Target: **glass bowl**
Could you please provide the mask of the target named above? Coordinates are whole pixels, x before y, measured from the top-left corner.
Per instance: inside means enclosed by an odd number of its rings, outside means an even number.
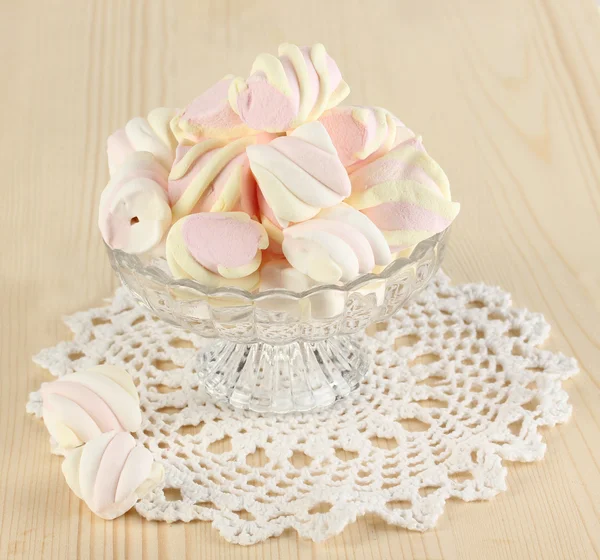
[[[278,289],[255,293],[233,288],[210,288],[191,280],[176,280],[170,274],[164,259],[132,255],[108,248],[111,265],[121,281],[139,303],[161,319],[204,337],[218,339],[197,356],[197,367],[208,395],[235,407],[263,413],[284,413],[306,411],[327,407],[356,389],[370,367],[370,357],[352,336],[372,323],[386,319],[424,288],[439,268],[445,252],[449,233],[448,229],[418,244],[409,258],[398,258],[378,274],[366,274],[342,286],[322,285],[301,293]]]

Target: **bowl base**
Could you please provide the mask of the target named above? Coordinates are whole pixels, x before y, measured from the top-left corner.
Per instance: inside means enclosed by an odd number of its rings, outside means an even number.
[[[202,376],[206,392],[216,400],[229,403],[233,407],[263,413],[280,413],[305,412],[326,407],[345,397],[358,387],[360,381],[369,369],[370,361],[367,353],[349,336],[339,336],[316,342],[297,341],[289,344],[273,345],[263,343],[243,344],[226,341],[219,341],[198,356],[198,370]]]

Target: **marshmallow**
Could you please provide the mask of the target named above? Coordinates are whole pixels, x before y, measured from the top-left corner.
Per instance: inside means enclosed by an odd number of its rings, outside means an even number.
[[[138,393],[129,374],[123,369],[110,365],[100,365],[83,372],[66,375],[55,381],[42,384],[41,391],[43,410],[43,420],[50,434],[56,441],[60,447],[66,449],[76,447],[103,433],[114,430],[131,432],[137,431],[141,423],[141,416]]]
[[[246,151],[250,162],[250,166],[265,202],[269,207],[277,226],[286,227],[291,222],[300,222],[312,218],[323,208],[333,206],[339,203],[350,194],[350,184],[348,176],[325,129],[320,122],[312,122],[301,126],[285,137],[279,137],[267,144],[249,146]]]
[[[343,314],[345,305],[345,293],[334,290],[327,290],[314,293],[299,300],[279,299],[272,302],[268,299],[257,302],[257,306],[268,309],[272,308],[278,311],[285,311],[293,315],[298,314],[304,320],[329,318]],[[260,292],[275,289],[284,289],[289,291],[301,293],[316,287],[319,283],[290,265],[285,259],[275,259],[265,264],[261,270]]]
[[[295,292],[303,292],[317,285],[315,281],[290,265],[284,258],[271,260],[262,266],[261,271],[260,287],[259,292],[275,289],[283,289]]]
[[[190,103],[173,122],[177,136],[193,141],[197,141],[204,137],[228,139],[249,135],[258,132],[249,128],[232,109],[228,99],[228,90],[234,76],[227,75]]]
[[[168,191],[174,219],[176,220],[191,213],[204,212],[224,212],[241,210],[255,217],[258,213],[256,194],[256,182],[250,171],[248,159],[245,152],[246,148],[252,144],[268,142],[273,139],[273,135],[263,133],[238,139],[229,143],[221,139],[204,139],[195,144],[184,143],[177,148],[176,159],[169,176]]]
[[[275,255],[281,256],[282,254],[281,245],[283,241],[283,227],[279,222],[259,189],[257,193],[258,203],[260,215],[260,220],[269,237],[269,252]]]
[[[107,152],[110,175],[114,175],[118,169],[132,153],[143,151],[152,153],[158,162],[168,171],[172,166],[177,141],[171,129],[170,124],[178,109],[158,108],[150,112],[147,118],[138,117],[130,120],[124,128],[118,130],[107,139]]]
[[[262,225],[252,219],[246,214],[239,212],[222,213],[211,212],[190,215],[179,220],[171,228],[167,237],[166,254],[169,267],[175,278],[190,278],[208,286],[232,286],[250,290],[255,288],[258,282],[259,276],[257,271],[262,261],[262,250],[268,247],[268,237]]]
[[[319,118],[324,111],[339,104],[349,93],[349,87],[343,80],[337,64],[327,53],[322,44],[316,44],[311,47],[300,47],[290,44],[282,44],[279,48],[278,57],[268,54],[260,54],[253,64],[250,77],[246,80],[237,77],[229,86],[229,100],[232,108],[248,126],[254,129],[272,132],[283,132]]]
[[[391,256],[384,237],[371,222],[358,212],[346,205],[342,204],[335,208],[324,211],[314,219],[294,225],[284,230],[282,247],[284,255],[293,267],[318,282],[325,283],[334,283],[340,281],[350,281],[359,275],[371,272],[376,265],[382,266],[390,262]]]
[[[458,214],[460,207],[458,203],[452,202],[448,179],[442,169],[424,150],[418,138],[400,145],[380,158],[371,162],[350,175],[353,194],[345,201],[350,205],[362,211],[383,233],[392,251],[397,252],[412,247],[421,241],[447,228]]]
[[[100,435],[68,453],[62,465],[62,471],[69,486],[76,496],[84,501],[93,513],[104,519],[111,520],[124,514],[141,498],[159,485],[164,478],[163,466],[155,462],[151,453],[128,433],[111,431]]]
[[[385,238],[381,232],[368,217],[345,203],[342,203],[334,207],[322,210],[317,217],[317,218],[346,224],[354,228],[369,242],[373,255],[374,265],[381,266],[385,266],[391,262],[391,254]]]
[[[151,250],[160,243],[171,222],[171,212],[166,194],[167,184],[167,172],[149,152],[135,152],[119,167],[101,194],[98,223],[103,239],[110,248],[123,250],[128,253],[139,254]]]
[[[384,109],[376,107],[348,106],[340,106],[332,109],[323,114],[318,121],[323,124],[331,138],[342,163],[350,173],[365,164],[383,155],[396,146],[414,137],[414,133],[390,112]]]

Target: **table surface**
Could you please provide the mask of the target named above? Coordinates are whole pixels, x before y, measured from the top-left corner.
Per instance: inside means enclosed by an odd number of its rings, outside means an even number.
[[[450,559],[597,558],[600,554],[600,107],[600,19],[594,0],[452,0],[394,0],[330,2],[318,0],[233,2],[229,0],[128,2],[116,1],[36,3],[4,2],[0,11],[3,97],[0,160],[8,178],[2,186],[0,325],[0,558],[68,559],[73,558],[197,558],[358,559],[443,558]],[[515,303],[543,313],[553,327],[549,347],[577,357],[583,371],[566,385],[575,411],[570,423],[545,431],[548,452],[541,463],[509,465],[508,491],[488,502],[465,503],[451,500],[436,529],[422,534],[390,526],[374,516],[362,518],[326,543],[314,544],[290,532],[249,548],[227,544],[207,522],[170,525],[145,521],[132,512],[111,523],[97,518],[68,491],[60,471],[60,458],[50,456],[44,425],[25,415],[26,396],[50,375],[30,362],[33,354],[70,336],[60,316],[97,304],[116,287],[96,226],[97,202],[108,175],[104,150],[106,136],[132,116],[145,114],[155,106],[179,106],[226,73],[246,74],[256,53],[274,50],[284,40],[304,44],[323,41],[338,62],[352,90],[350,102],[387,106],[424,137],[429,150],[447,171],[462,207],[445,268],[455,282],[480,281],[501,286],[513,294]]]

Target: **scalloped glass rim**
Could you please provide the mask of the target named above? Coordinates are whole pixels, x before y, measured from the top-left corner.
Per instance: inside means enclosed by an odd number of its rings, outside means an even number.
[[[175,279],[164,271],[152,264],[145,265],[139,256],[112,249],[105,244],[111,260],[111,264],[116,272],[115,261],[120,265],[125,264],[134,271],[170,288],[182,288],[191,289],[198,292],[200,296],[221,297],[241,297],[253,301],[260,301],[276,295],[300,299],[324,291],[348,292],[357,289],[370,282],[389,278],[407,265],[417,261],[430,249],[446,241],[449,236],[451,227],[448,228],[420,242],[408,258],[399,258],[390,263],[382,272],[364,274],[342,285],[328,284],[322,284],[303,292],[296,292],[283,289],[272,289],[254,293],[242,289],[231,287],[209,287],[191,279]]]

